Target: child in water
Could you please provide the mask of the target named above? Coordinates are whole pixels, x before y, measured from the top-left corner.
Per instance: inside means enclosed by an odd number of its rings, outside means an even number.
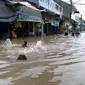
[[[25,39],[22,43],[22,47],[27,47],[27,41]]]

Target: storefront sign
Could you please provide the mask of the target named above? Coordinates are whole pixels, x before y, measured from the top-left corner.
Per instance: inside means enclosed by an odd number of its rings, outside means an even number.
[[[28,21],[35,22],[39,22],[43,23],[42,17],[41,16],[41,12],[40,11],[36,9],[32,6],[32,9],[29,5],[29,7],[22,6],[20,7],[19,8],[19,12],[18,10],[19,16],[19,21]],[[34,8],[34,9],[33,10],[33,8]]]
[[[43,22],[40,20],[42,20],[40,17],[36,16],[32,16],[25,13],[24,13],[21,15],[20,16],[19,20],[22,21],[28,21],[39,22]]]

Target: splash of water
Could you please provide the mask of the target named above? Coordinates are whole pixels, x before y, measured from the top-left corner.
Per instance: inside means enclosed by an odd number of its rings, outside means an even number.
[[[40,50],[46,50],[45,46],[44,45],[43,40],[42,42],[41,40],[37,42],[35,47],[39,49]]]
[[[12,59],[17,58],[18,55],[20,54],[24,54],[29,57],[31,56],[35,56],[36,57],[35,55],[37,55],[37,57],[44,54],[47,50],[43,42],[44,41],[39,40],[41,41],[36,41],[38,42],[34,45],[30,46],[30,48],[26,47],[28,48],[13,48],[13,50],[9,49],[11,46],[13,47],[12,43],[8,40],[7,41],[6,40],[4,44],[5,48],[9,48],[8,49],[6,52],[10,54],[10,56],[6,56]]]
[[[44,45],[43,41],[40,40],[39,42],[38,40],[36,44],[31,46],[29,49],[30,50],[25,51],[27,50],[24,50],[24,53],[26,53],[30,52],[28,53],[33,52],[37,52],[38,53],[43,52],[47,50],[45,46]]]
[[[4,48],[8,49],[12,47],[12,43],[10,39],[8,38],[7,38],[4,44]]]

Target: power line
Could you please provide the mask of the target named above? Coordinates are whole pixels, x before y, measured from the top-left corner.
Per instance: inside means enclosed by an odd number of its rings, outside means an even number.
[[[69,2],[71,1],[67,1],[65,2]]]
[[[69,0],[67,1],[61,0],[67,3],[70,2]]]
[[[85,5],[85,4],[81,3],[75,3],[78,5]]]
[[[82,0],[78,0],[77,2],[74,2],[75,5],[77,3]],[[63,1],[66,2],[71,2],[69,0],[67,1]]]
[[[75,4],[79,2],[80,1],[82,0],[78,0],[78,1],[73,4]]]

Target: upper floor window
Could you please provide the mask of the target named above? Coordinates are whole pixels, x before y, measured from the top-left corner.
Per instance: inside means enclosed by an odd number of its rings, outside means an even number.
[[[58,10],[59,7],[56,3],[56,9]]]
[[[60,12],[62,12],[62,7],[60,7]]]

